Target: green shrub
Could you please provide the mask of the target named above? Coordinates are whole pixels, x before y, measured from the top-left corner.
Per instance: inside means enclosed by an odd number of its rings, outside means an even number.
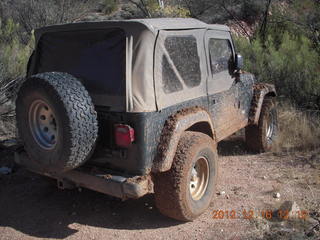
[[[177,6],[171,5],[166,5],[162,8],[158,7],[154,9],[153,10],[153,16],[158,17],[174,17],[185,18],[190,16],[190,11],[185,8]]]
[[[0,21],[0,140],[15,136],[15,127],[14,106],[12,97],[14,97],[17,89],[17,86],[22,78],[25,74],[27,62],[33,46],[33,36],[27,45],[23,44],[19,41],[19,25],[15,23],[10,19],[5,22]]]
[[[244,56],[245,62],[245,70],[254,73],[258,80],[275,84],[279,94],[284,96],[295,104],[301,107],[314,108],[320,108],[320,58],[316,52],[312,49],[311,41],[306,36],[295,36],[285,32],[279,42],[279,36],[275,37],[269,35],[264,45],[258,38],[254,40],[250,43],[246,38],[236,38],[235,41],[239,52]]]
[[[117,0],[104,0],[103,5],[103,12],[106,14],[110,14],[117,10],[118,6]]]
[[[7,82],[13,79],[25,75],[26,67],[28,59],[33,47],[33,37],[27,45],[22,44],[19,40],[18,33],[19,25],[15,23],[10,19],[6,22],[0,22],[0,72],[0,76],[1,82]]]

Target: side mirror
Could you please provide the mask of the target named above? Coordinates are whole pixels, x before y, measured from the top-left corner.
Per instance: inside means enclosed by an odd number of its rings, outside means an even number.
[[[236,54],[235,63],[235,70],[239,71],[240,70],[243,68],[244,64],[243,58],[240,54]]]

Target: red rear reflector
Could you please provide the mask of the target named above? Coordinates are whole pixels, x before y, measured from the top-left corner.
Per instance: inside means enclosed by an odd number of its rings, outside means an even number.
[[[120,124],[116,124],[115,127],[115,137],[116,145],[122,147],[128,148],[132,143],[135,139],[134,133],[134,129],[128,125]]]

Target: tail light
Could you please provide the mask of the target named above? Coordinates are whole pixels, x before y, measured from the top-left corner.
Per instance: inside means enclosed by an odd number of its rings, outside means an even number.
[[[117,146],[127,148],[130,146],[135,139],[134,133],[134,129],[128,125],[120,124],[116,124],[114,129],[115,133],[115,141]]]

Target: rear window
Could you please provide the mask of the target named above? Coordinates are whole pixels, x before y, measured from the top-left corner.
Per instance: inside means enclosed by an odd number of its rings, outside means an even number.
[[[125,95],[125,33],[119,29],[106,29],[104,30],[97,30],[75,31],[47,33],[41,37],[38,47],[38,62],[37,69],[39,73],[44,72],[58,71],[70,73],[81,80],[91,94],[107,94],[116,96]]]
[[[164,54],[162,61],[162,70],[163,88],[165,93],[170,93],[179,91],[183,89],[183,83],[187,88],[192,88],[197,86],[201,83],[200,60],[198,53],[197,45],[197,41],[195,37],[191,35],[189,36],[170,36],[165,39],[165,48],[168,54]]]

